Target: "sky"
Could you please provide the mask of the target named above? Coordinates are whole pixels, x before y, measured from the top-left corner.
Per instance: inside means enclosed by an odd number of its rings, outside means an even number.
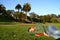
[[[6,8],[6,10],[10,9],[11,10],[15,10],[15,6],[18,4],[22,4],[20,5],[23,6],[25,2],[26,3],[29,3],[31,6],[31,11],[29,12],[34,12],[39,15],[43,15],[52,14],[60,15],[60,0],[0,0],[0,4],[3,4]]]

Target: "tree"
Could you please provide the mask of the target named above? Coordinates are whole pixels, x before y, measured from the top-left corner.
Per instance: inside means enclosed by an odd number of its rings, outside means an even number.
[[[12,10],[7,10],[7,14],[10,16],[12,12],[10,11]]]
[[[50,21],[53,22],[57,22],[57,16],[54,14],[52,14],[50,15],[51,19]]]
[[[15,19],[23,19],[21,18],[25,19],[26,18],[26,14],[25,14],[22,12],[15,12],[13,16],[14,16]]]
[[[57,18],[56,17],[52,17],[54,18],[51,18],[51,22],[53,23],[57,22]]]
[[[6,15],[6,9],[3,4],[0,4],[0,13],[2,13],[2,15]]]
[[[51,15],[44,15],[44,19],[42,19],[46,21],[44,22],[50,22],[51,17],[49,16]]]
[[[60,18],[60,15],[57,16]]]
[[[25,14],[22,12],[20,12],[19,18],[22,19],[26,19],[26,14]]]
[[[31,12],[30,15],[31,18],[37,18],[37,14],[33,12]]]
[[[16,20],[19,19],[20,12],[19,14],[19,12],[15,12],[14,15],[13,15]]]
[[[19,9],[23,9],[22,8],[20,4],[17,4],[15,8],[16,10],[17,8],[19,13]]]
[[[54,14],[49,15],[52,17],[58,17]]]
[[[0,4],[0,13],[4,10],[6,9],[3,4]]]
[[[23,6],[23,9],[22,10],[26,12],[26,19],[27,17],[27,11],[28,13],[31,9],[31,7],[29,3],[25,3]]]
[[[32,12],[31,11],[30,16],[32,22],[33,20],[36,21],[38,17],[38,15],[36,13]]]
[[[16,20],[23,22],[26,18],[26,14],[25,14],[22,12],[15,12],[13,16]]]
[[[22,12],[21,11],[19,17],[22,22],[26,19],[26,14],[25,14]]]

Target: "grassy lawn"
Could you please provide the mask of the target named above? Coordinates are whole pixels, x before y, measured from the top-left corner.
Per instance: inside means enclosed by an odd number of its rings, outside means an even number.
[[[24,24],[22,22],[0,22],[0,25],[13,25]]]
[[[43,36],[37,37],[36,37],[34,33],[29,33],[28,30],[29,26],[30,27],[34,25],[30,25],[26,24],[28,25],[16,25],[12,26],[14,25],[8,26],[10,25],[7,26],[6,24],[5,26],[1,25],[0,26],[0,40],[54,40],[54,38],[50,37]],[[60,29],[60,24],[59,26],[60,23],[49,23],[52,25],[56,26],[56,28]],[[46,26],[50,24],[48,23],[45,24]],[[18,24],[19,24],[19,23],[18,22]]]
[[[59,31],[60,29],[60,23],[45,23],[45,26],[51,25],[55,26]]]

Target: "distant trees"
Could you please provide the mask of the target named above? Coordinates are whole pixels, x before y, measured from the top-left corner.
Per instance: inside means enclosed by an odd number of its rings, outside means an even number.
[[[23,20],[24,19],[26,19],[26,14],[25,14],[22,12],[20,12],[19,18]]]
[[[17,20],[22,22],[22,21],[26,19],[26,14],[23,13],[25,12],[15,12],[13,15],[13,17]]]
[[[57,22],[57,16],[54,14],[49,15],[51,16],[51,20],[50,21],[54,23]]]
[[[0,13],[1,13],[6,9],[3,4],[0,4]]]
[[[36,14],[32,13],[30,13],[30,15],[31,19],[35,22],[39,22],[46,23],[44,22],[55,23],[60,22],[59,20],[60,18],[58,14],[58,16],[54,14],[49,15],[45,15],[41,16],[40,14],[40,16]]]
[[[40,19],[43,23],[46,22],[57,22],[57,16],[55,14],[51,15],[53,14],[49,15],[45,15],[40,17]]]
[[[2,13],[2,15],[6,15],[6,9],[4,5],[2,4],[0,4],[0,13]]]
[[[19,19],[20,12],[19,14],[19,12],[15,12],[13,15],[15,19]]]
[[[53,23],[56,23],[57,22],[57,18],[53,17],[53,19],[52,17],[50,21]]]
[[[3,15],[9,18],[10,19],[12,19],[19,22],[21,21],[25,21],[26,23],[26,21],[31,22],[42,22],[40,23],[50,22],[55,23],[56,22],[60,22],[60,15],[58,15],[58,16],[52,13],[51,15],[45,15],[41,16],[40,14],[40,16],[38,15],[34,12],[29,13],[30,16],[27,15],[27,11],[28,13],[31,9],[31,5],[29,3],[25,3],[23,6],[23,7],[19,4],[18,3],[15,7],[15,9],[19,10],[16,12],[15,12],[12,14],[13,11],[11,10],[6,10],[5,6],[2,4],[0,4],[0,16],[2,14]],[[20,9],[22,11],[19,11]],[[8,16],[6,16],[6,15],[7,15]],[[12,17],[12,15],[13,15],[13,16]]]
[[[30,15],[31,21],[33,22],[34,21],[38,21],[39,20],[39,16],[34,12],[29,13]]]
[[[34,12],[31,12],[30,15],[31,18],[36,18],[37,16],[38,15]]]
[[[32,22],[34,20],[32,19],[36,17],[36,14],[33,12],[32,13],[31,11],[30,16]]]
[[[31,9],[31,7],[29,3],[25,3],[23,6],[23,9],[22,10],[26,12],[29,12]]]
[[[16,9],[18,9],[18,13],[20,9],[26,12],[29,12],[31,9],[31,7],[29,3],[25,3],[22,8],[20,4],[17,4],[15,8]]]
[[[16,9],[18,9],[18,13],[21,8],[22,10],[22,8],[20,4],[17,4],[15,8]]]
[[[57,16],[60,17],[60,15]]]
[[[31,5],[29,3],[25,3],[22,8],[20,4],[15,5],[17,6],[14,8],[19,10],[17,11],[20,13],[15,13],[14,15],[16,18],[17,19],[21,20],[19,19],[23,20],[28,18],[27,17],[29,17],[29,20],[30,18],[32,22],[44,22],[42,23],[49,22],[58,22],[60,18],[60,15],[56,16],[56,15],[52,13],[51,15],[46,15],[40,16],[33,12],[32,12],[29,14],[30,16],[27,16],[27,11],[28,13],[31,9]],[[21,9],[21,12],[18,11]],[[24,12],[25,12],[25,13],[24,14]]]
[[[29,3],[25,3],[22,8],[20,4],[17,4],[15,8],[16,9],[18,9],[18,12],[15,12],[14,17],[17,19],[22,20],[27,19],[27,11],[28,13],[31,9],[31,7]],[[19,13],[20,8],[21,10]],[[25,12],[25,13],[24,14],[24,12]]]
[[[22,10],[26,12],[26,16],[27,16],[27,11],[28,13],[31,9],[31,7],[29,3],[25,3],[23,6]],[[26,17],[26,18],[27,18],[28,17]]]
[[[10,11],[12,10],[8,10],[6,11],[9,16],[10,16],[12,12]]]
[[[44,23],[45,22],[50,22],[51,17],[49,16],[51,15],[45,15],[42,17]]]

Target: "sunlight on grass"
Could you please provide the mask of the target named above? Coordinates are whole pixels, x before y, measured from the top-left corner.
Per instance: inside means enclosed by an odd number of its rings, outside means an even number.
[[[50,37],[43,36],[37,37],[36,37],[34,33],[30,33],[28,32],[28,28],[32,26],[24,25],[26,26],[19,25],[15,25],[17,26],[0,26],[0,40],[54,40],[54,38]]]

